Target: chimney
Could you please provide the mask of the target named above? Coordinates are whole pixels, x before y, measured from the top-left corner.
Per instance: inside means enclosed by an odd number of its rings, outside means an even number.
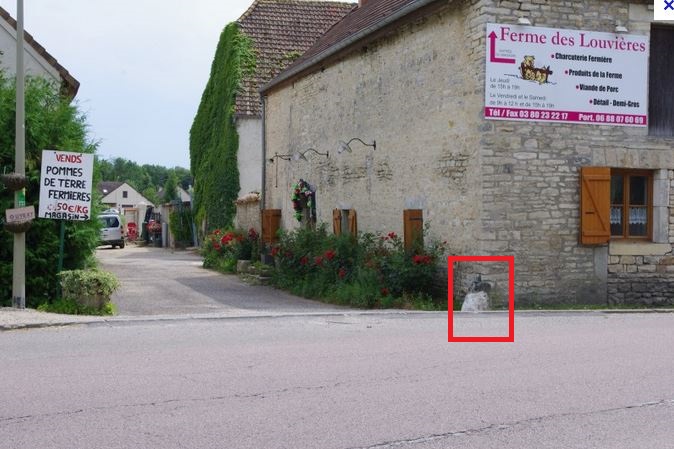
[[[364,5],[368,3],[369,0],[358,0],[358,4],[359,8],[364,6]]]

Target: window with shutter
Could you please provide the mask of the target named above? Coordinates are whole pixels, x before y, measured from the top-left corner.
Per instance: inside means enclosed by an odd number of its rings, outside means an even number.
[[[606,167],[582,167],[580,172],[581,184],[581,199],[580,222],[581,227],[580,238],[581,244],[591,245],[596,244],[603,244],[608,242],[610,238],[610,223],[609,219],[610,203],[611,169]]]
[[[404,248],[409,251],[415,248],[416,246],[421,247],[423,246],[423,210],[419,209],[407,209],[403,211],[404,219]]]

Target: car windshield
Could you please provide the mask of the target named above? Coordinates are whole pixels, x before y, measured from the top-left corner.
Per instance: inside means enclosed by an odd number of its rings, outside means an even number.
[[[119,221],[117,217],[111,216],[108,216],[104,217],[99,217],[99,219],[101,223],[104,228],[116,227],[119,225]]]

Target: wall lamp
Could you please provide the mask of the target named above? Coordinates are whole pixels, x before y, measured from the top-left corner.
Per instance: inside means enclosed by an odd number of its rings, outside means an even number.
[[[628,33],[629,30],[623,25],[619,22],[617,22],[614,31],[615,29],[615,33],[621,34],[625,34]]]
[[[375,140],[370,144],[367,143],[360,139],[360,138],[355,137],[345,142],[340,140],[339,142],[338,153],[339,154],[343,153],[345,151],[351,153],[353,149],[349,146],[353,141],[357,141],[366,146],[370,146],[373,147],[373,150],[376,150],[376,142]]]
[[[294,161],[301,160],[308,161],[307,157],[304,155],[309,152],[313,152],[321,156],[326,156],[324,157],[329,158],[329,152],[322,153],[314,148],[309,148],[301,152],[295,152],[292,157]]]
[[[292,159],[293,158],[293,154],[281,154],[275,153],[272,157],[268,159],[268,162],[273,163],[275,162],[275,159],[279,159],[288,161]]]

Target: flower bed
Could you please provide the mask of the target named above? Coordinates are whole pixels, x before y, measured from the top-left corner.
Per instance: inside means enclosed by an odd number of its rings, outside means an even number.
[[[445,307],[446,297],[435,306],[431,301],[438,264],[445,253],[445,243],[434,242],[426,246],[419,244],[413,251],[405,251],[402,240],[393,232],[383,235],[367,233],[357,236],[337,236],[327,233],[324,226],[316,230],[303,229],[283,234],[279,243],[272,248],[277,268],[275,279],[276,285],[306,297],[326,299],[333,302],[360,307],[405,307],[430,308]]]
[[[237,260],[244,260],[259,259],[259,234],[254,228],[250,228],[247,232],[240,230],[230,230],[216,229],[207,236],[203,246],[202,253],[204,257],[204,268],[213,268],[225,272],[236,272]]]

